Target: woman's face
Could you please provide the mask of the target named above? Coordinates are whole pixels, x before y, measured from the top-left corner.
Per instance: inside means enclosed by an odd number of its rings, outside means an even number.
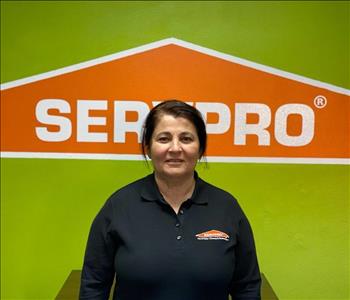
[[[170,115],[162,115],[154,130],[147,153],[151,159],[154,167],[155,173],[163,177],[173,178],[188,175],[192,175],[199,157],[199,139],[195,128],[193,124],[185,118],[179,117],[176,118]]]

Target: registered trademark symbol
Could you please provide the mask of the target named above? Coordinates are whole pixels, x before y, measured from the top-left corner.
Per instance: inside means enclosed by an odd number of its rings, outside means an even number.
[[[318,108],[320,109],[323,108],[327,105],[327,98],[325,96],[319,95],[314,98],[314,105]]]

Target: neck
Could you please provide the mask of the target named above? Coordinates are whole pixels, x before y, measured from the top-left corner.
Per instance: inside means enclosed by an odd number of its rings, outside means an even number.
[[[159,174],[155,173],[155,179],[160,192],[168,203],[174,210],[177,214],[181,205],[181,204],[191,197],[195,187],[195,181],[193,173],[188,176],[174,179],[175,178],[165,178]]]

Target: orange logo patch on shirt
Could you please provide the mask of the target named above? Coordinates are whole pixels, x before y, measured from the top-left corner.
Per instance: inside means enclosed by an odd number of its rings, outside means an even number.
[[[215,230],[211,230],[209,231],[205,231],[207,232],[200,233],[196,235],[197,240],[223,240],[228,241],[229,239],[229,235],[221,231]]]

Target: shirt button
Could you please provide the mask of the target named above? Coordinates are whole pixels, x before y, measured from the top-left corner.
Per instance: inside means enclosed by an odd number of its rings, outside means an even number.
[[[184,214],[184,211],[181,209],[179,212],[181,215]]]
[[[176,227],[180,227],[180,223],[176,223],[175,225]]]
[[[177,240],[181,240],[182,239],[182,235],[181,237],[180,235],[176,237]]]

